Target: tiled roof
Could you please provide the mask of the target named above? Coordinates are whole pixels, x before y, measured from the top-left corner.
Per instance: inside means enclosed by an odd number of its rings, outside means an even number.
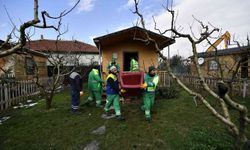
[[[15,53],[19,54],[23,54],[28,53],[44,57],[48,57],[47,56],[44,52],[33,50],[34,49],[22,48],[24,49],[20,49]],[[12,42],[11,44],[9,43],[8,43],[2,48],[5,49],[3,48],[7,49],[12,48],[10,47],[15,46]],[[6,41],[0,40],[0,45],[4,43]]]
[[[2,40],[0,40],[0,44],[4,43],[4,41]]]
[[[132,27],[118,31],[102,36],[95,38],[94,41],[97,46],[99,46],[99,42],[102,46],[113,44],[124,40],[137,38],[142,39],[146,39],[146,35],[145,32],[147,32],[149,34],[150,38],[154,39],[158,45],[160,49],[162,49],[167,46],[172,44],[175,43],[175,40],[165,36],[142,28],[137,26],[134,26]]]
[[[3,49],[7,49],[12,47],[11,46],[15,45],[11,43],[6,43],[3,47]],[[6,41],[1,40],[0,41],[0,45],[1,45]]]
[[[250,46],[242,46],[244,47],[239,47],[224,49],[215,51],[210,52],[206,52],[198,53],[198,57],[212,57],[216,55],[216,52],[218,57],[219,56],[227,55],[238,54],[249,54],[250,52]]]
[[[89,44],[78,41],[77,40],[71,41],[57,40],[59,41],[54,40],[42,39],[40,40],[36,40],[28,42],[27,43],[25,46],[25,48],[32,49],[38,51],[49,52],[47,51],[54,52],[65,52],[82,53],[94,53],[98,54],[99,53],[98,49],[94,46]]]

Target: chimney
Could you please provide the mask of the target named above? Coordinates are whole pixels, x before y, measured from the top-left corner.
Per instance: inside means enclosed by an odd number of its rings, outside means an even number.
[[[41,40],[45,39],[44,38],[42,34],[41,35]]]

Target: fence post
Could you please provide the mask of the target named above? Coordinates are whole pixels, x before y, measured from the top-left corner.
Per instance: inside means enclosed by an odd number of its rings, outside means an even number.
[[[4,84],[4,94],[5,102],[4,100],[5,108],[6,110],[8,107],[8,102],[7,104],[8,98],[8,89],[7,84]]]
[[[21,100],[20,95],[21,97],[21,90],[20,92],[21,86],[21,84],[19,80],[17,83],[17,96],[18,94],[17,98],[18,96],[17,101],[18,105],[19,104]]]
[[[17,101],[18,95],[18,85],[15,81],[15,96],[14,94],[15,98],[14,104],[17,104],[18,99]]]
[[[9,95],[9,106],[13,105],[12,104],[13,98],[14,98],[13,93],[13,83],[11,83],[13,82],[9,83],[9,93],[8,91]]]
[[[248,83],[247,85],[247,80],[244,80],[243,83],[243,98],[247,97],[246,96],[246,94]]]
[[[4,101],[4,89],[3,91],[4,88],[2,84],[0,84],[0,110],[1,112],[4,108],[3,109]]]

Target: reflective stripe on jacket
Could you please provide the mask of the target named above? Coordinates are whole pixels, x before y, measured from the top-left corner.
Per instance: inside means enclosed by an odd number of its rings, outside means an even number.
[[[156,76],[152,77],[147,74],[146,76],[145,74],[145,79],[144,77],[145,82],[147,85],[146,91],[149,92],[155,92],[157,86],[159,81],[159,76],[155,75]]]

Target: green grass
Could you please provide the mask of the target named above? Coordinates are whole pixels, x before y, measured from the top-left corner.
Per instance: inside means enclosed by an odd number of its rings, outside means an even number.
[[[122,105],[122,112],[126,118],[126,122],[120,122],[114,119],[105,120],[100,117],[104,111],[93,106],[81,108],[82,114],[78,115],[71,114],[70,109],[70,98],[68,92],[64,92],[56,95],[53,102],[53,109],[49,110],[45,110],[45,101],[41,101],[34,107],[27,109],[10,110],[1,114],[0,116],[12,116],[9,120],[0,125],[0,149],[16,149],[20,150],[33,149],[82,149],[93,140],[96,140],[100,143],[99,148],[104,149],[155,149],[230,149],[233,144],[233,140],[221,123],[213,117],[209,111],[202,105],[195,107],[192,98],[188,96],[185,92],[180,92],[179,98],[166,100],[162,99],[156,101],[152,115],[153,119],[151,123],[147,123],[144,118],[144,114],[139,110],[140,102]],[[94,135],[90,132],[103,125],[107,127],[104,135]],[[245,100],[240,100],[249,106],[250,102]],[[248,130],[248,138],[250,133]]]

